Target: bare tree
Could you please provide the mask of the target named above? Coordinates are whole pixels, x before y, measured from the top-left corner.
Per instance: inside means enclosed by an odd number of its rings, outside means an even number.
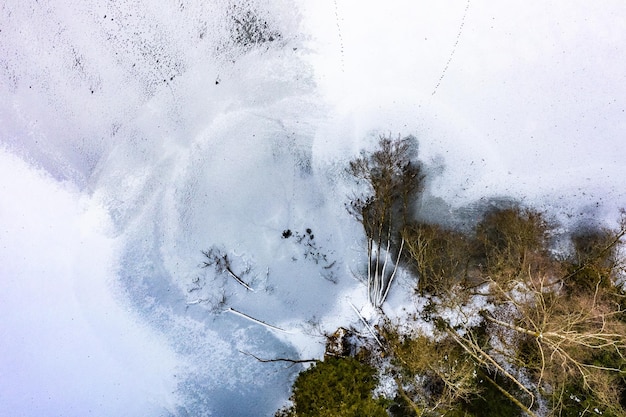
[[[612,280],[620,263],[612,256],[626,232],[626,222],[622,221],[619,230],[612,231],[603,230],[603,238],[594,240],[593,246],[586,249],[589,256],[581,257],[578,248],[574,258],[583,260],[577,266],[555,259],[539,246],[532,246],[533,238],[525,243],[505,236],[498,250],[489,251],[487,262],[506,275],[506,280],[499,277],[492,268],[484,277],[488,287],[488,296],[493,304],[493,308],[483,311],[488,336],[488,344],[479,335],[485,329],[463,329],[462,333],[448,325],[445,330],[465,351],[486,368],[503,376],[518,389],[514,390],[498,388],[529,415],[533,415],[538,398],[548,398],[552,414],[560,415],[562,411],[572,406],[571,398],[580,395],[586,398],[586,407],[598,407],[620,414],[625,412],[620,405],[621,383],[626,365],[626,317],[622,308],[623,295]],[[589,278],[585,275],[585,285],[575,292],[564,284],[573,278],[572,271],[577,273],[599,263],[602,274],[594,267],[596,281],[594,288],[587,288]],[[545,230],[534,216],[525,216],[527,222],[533,222],[538,230]],[[516,274],[509,268],[517,264]],[[528,224],[519,224],[524,231]]]
[[[415,138],[409,137],[393,139],[386,136],[381,136],[378,143],[379,149],[369,154],[363,152],[360,157],[350,162],[348,171],[357,181],[365,186],[366,190],[362,195],[353,197],[346,208],[363,225],[367,240],[368,268],[367,277],[368,299],[374,306],[379,307],[384,303],[397,271],[404,244],[400,231],[412,216],[411,207],[416,195],[422,189],[423,179],[420,165],[413,161],[416,144]]]

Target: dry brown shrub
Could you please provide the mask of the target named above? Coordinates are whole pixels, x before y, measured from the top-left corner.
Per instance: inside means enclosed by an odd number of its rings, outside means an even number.
[[[469,253],[470,244],[465,234],[445,229],[439,225],[425,224],[412,224],[403,230],[402,235],[405,241],[406,251],[412,267],[416,273],[418,280],[418,291],[422,296],[426,293],[433,295],[448,294],[454,285],[462,283],[465,279],[470,258]]]

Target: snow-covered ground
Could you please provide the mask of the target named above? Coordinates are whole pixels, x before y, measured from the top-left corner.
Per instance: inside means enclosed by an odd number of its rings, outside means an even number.
[[[557,212],[562,220],[572,223],[594,217],[614,222],[619,208],[626,205],[626,140],[626,71],[624,67],[626,6],[621,2],[512,2],[458,1],[442,6],[440,2],[327,0],[316,2],[277,0],[147,2],[143,1],[8,1],[0,8],[0,247],[0,415],[41,415],[242,416],[271,415],[289,395],[289,386],[299,368],[258,362],[246,353],[262,357],[319,357],[323,351],[323,332],[358,320],[351,303],[367,313],[364,288],[358,280],[364,254],[361,230],[343,209],[351,188],[343,167],[361,148],[373,146],[379,133],[414,134],[419,140],[421,159],[431,168],[424,211],[436,217],[490,197],[509,196]],[[200,267],[208,250],[227,256],[231,269],[251,290],[238,283],[227,271]],[[400,311],[408,283],[400,279],[390,297],[390,311]],[[245,315],[278,327],[274,330],[249,319]]]

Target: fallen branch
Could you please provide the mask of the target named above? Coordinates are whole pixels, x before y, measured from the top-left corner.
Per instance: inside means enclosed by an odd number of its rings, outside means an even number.
[[[246,283],[231,270],[230,267],[226,267],[226,272],[241,285],[248,290],[252,292],[254,292],[254,290]]]
[[[382,343],[377,336],[374,330],[367,322],[360,312],[358,310],[354,304],[349,301],[348,301],[350,305],[358,316],[362,322],[366,327],[370,333],[375,339],[380,347],[384,350],[386,350],[385,349]]]
[[[524,408],[531,409],[535,401],[535,397],[531,391],[517,378],[510,373],[491,356],[480,347],[477,342],[470,337],[470,340],[467,339],[457,334],[452,328],[447,326],[446,331],[460,347],[461,347],[472,357],[487,368],[493,367],[511,381],[516,384],[519,388],[530,396],[531,400],[530,406]]]
[[[261,320],[255,318],[239,311],[229,307],[229,308],[224,311],[230,312],[253,322],[263,326],[269,329],[289,334],[293,334],[292,333],[283,329],[267,323]]]
[[[263,363],[282,362],[287,362],[293,365],[303,363],[308,363],[319,362],[319,359],[296,359],[284,358],[264,359],[259,357],[251,353],[239,350],[239,352],[245,355],[252,357],[258,361]]]
[[[532,417],[536,417],[538,416],[520,401],[503,388],[495,381],[491,378],[485,373],[481,372],[482,377],[484,378],[491,384],[507,398],[515,404],[523,411],[527,414]]]

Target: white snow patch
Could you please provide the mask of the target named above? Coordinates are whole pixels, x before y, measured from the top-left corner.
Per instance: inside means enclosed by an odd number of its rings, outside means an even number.
[[[39,171],[35,171],[22,161],[2,150],[0,154],[0,278],[0,332],[3,336],[0,343],[0,414],[17,416],[36,415],[165,415],[176,409],[176,372],[181,363],[162,337],[143,324],[135,314],[119,301],[115,288],[115,266],[117,262],[117,242],[107,236],[110,225],[105,211],[64,184],[59,184]]]

